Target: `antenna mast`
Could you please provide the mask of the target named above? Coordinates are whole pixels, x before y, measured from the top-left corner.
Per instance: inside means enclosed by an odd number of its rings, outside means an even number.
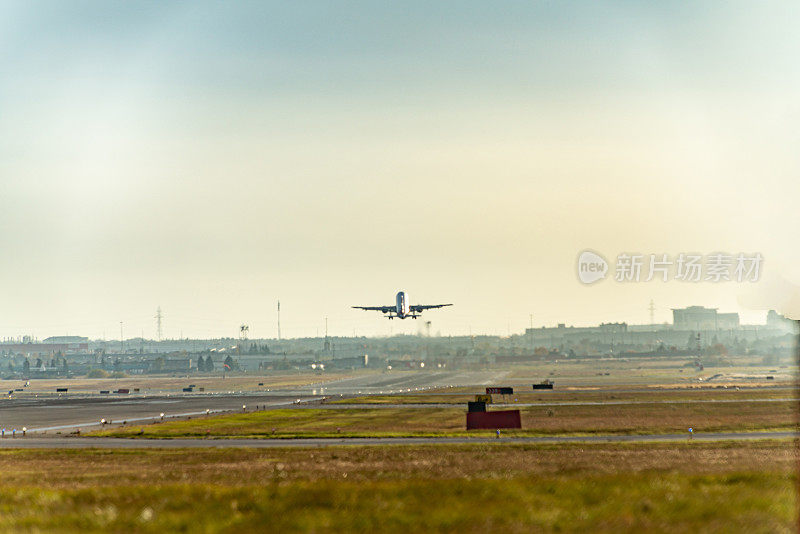
[[[155,317],[157,321],[157,340],[160,342],[162,339],[162,322],[163,316],[162,311],[160,305],[159,305],[157,309],[157,313]]]
[[[278,299],[277,304],[277,336],[279,342],[281,339],[281,335],[280,314],[280,302]]]

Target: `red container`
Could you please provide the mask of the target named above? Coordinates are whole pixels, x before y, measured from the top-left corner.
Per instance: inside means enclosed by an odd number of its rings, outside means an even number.
[[[519,410],[509,410],[505,411],[468,412],[466,430],[477,429],[489,429],[491,430],[505,428],[521,428],[521,416]]]

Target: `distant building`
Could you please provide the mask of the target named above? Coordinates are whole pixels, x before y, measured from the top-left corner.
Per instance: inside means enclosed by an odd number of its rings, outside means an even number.
[[[690,306],[690,307],[678,309],[673,309],[673,328],[677,330],[725,330],[738,329],[740,324],[738,313],[718,313],[717,308],[706,308],[702,306]]]
[[[557,323],[557,327],[551,327],[529,328],[525,330],[526,336],[534,338],[535,342],[547,346],[551,346],[567,342],[577,342],[584,339],[601,339],[611,342],[621,339],[628,331],[628,324],[624,322],[616,322],[614,323],[602,323],[598,326],[584,327],[566,326],[566,323]]]
[[[774,310],[769,310],[767,315],[766,322],[767,327],[780,330],[795,331],[796,327],[796,323],[791,319],[785,317],[785,316],[778,313]]]
[[[617,322],[615,323],[601,323],[598,328],[600,332],[607,333],[624,333],[628,331],[628,324],[624,322]]]
[[[52,336],[54,337],[49,337],[43,340],[43,343],[60,344],[87,344],[89,340],[88,337],[78,336]]]
[[[740,326],[740,319],[738,313],[718,313],[717,318],[718,328],[728,330],[738,329]]]
[[[28,355],[39,355],[43,356],[60,353],[65,354],[84,354],[89,352],[88,343],[84,342],[74,343],[64,343],[48,342],[44,342],[12,343],[6,343],[0,344],[0,353],[10,353]]]
[[[162,358],[155,358],[157,359],[150,360],[146,362],[147,366],[147,371],[152,373],[163,372],[188,372],[191,370],[192,362],[191,358],[168,359]]]
[[[167,371],[175,371],[186,372],[190,370],[192,365],[192,358],[183,358],[181,359],[168,359],[165,361],[164,370]]]

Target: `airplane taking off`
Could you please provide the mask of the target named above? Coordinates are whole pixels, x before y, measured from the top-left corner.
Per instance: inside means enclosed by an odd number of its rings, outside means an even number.
[[[415,319],[421,314],[423,310],[439,308],[447,306],[452,306],[452,304],[420,305],[409,305],[409,300],[405,291],[399,291],[396,296],[396,303],[392,306],[376,306],[372,307],[358,306],[353,306],[353,308],[365,310],[380,311],[385,314],[389,313],[388,318],[392,319],[396,317],[400,319],[404,319],[410,317]]]

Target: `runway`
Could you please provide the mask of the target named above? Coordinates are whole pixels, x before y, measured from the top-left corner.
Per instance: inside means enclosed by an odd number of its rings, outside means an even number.
[[[26,437],[0,439],[0,448],[42,449],[47,448],[70,449],[167,449],[194,448],[258,448],[360,446],[412,445],[495,444],[546,444],[569,443],[628,443],[714,441],[734,441],[799,438],[800,432],[785,431],[781,432],[739,432],[695,433],[691,441],[686,434],[614,435],[518,437],[490,437],[373,438],[325,439],[187,439],[130,439],[108,438],[58,438]]]
[[[424,409],[437,408],[465,408],[462,404],[435,403],[391,404],[339,404],[315,402],[325,397],[334,398],[381,394],[422,393],[435,388],[470,386],[480,389],[487,384],[500,385],[508,373],[503,371],[402,371],[369,374],[299,387],[258,392],[244,392],[168,393],[133,395],[104,395],[85,393],[23,395],[0,398],[0,429],[4,429],[6,434],[26,428],[28,435],[39,434],[71,433],[79,428],[83,431],[99,428],[101,419],[115,423],[127,422],[144,424],[160,420],[163,413],[165,420],[189,417],[210,413],[241,412],[244,404],[249,412],[254,409],[305,408],[340,409],[367,408],[371,409],[392,408]],[[656,404],[755,402],[785,402],[795,400],[788,396],[782,398],[669,400],[546,401],[531,403],[497,403],[497,407],[587,406],[592,405]]]
[[[150,422],[160,419],[160,414],[164,413],[166,419],[209,413],[241,411],[244,404],[251,410],[256,406],[276,408],[290,406],[299,400],[313,400],[320,397],[305,396],[300,398],[283,394],[245,395],[209,395],[202,396],[170,396],[119,398],[100,398],[94,397],[19,399],[3,400],[0,404],[0,425],[7,433],[27,427],[30,432],[40,432],[66,430],[99,426],[101,419],[114,422]]]
[[[91,429],[98,427],[101,419],[114,422],[147,423],[160,419],[160,414],[165,414],[165,419],[188,417],[202,414],[241,411],[244,404],[249,410],[293,407],[320,399],[324,396],[345,396],[395,393],[469,385],[495,383],[507,373],[492,371],[426,371],[373,374],[311,385],[300,388],[280,389],[267,392],[215,392],[184,394],[180,393],[149,395],[95,395],[71,393],[60,396],[39,394],[38,398],[29,394],[0,399],[0,428],[9,433],[26,427],[29,433],[54,432],[71,432],[78,428]]]
[[[510,373],[507,371],[431,371],[399,371],[377,374],[373,374],[331,381],[292,389],[287,391],[296,394],[355,395],[376,394],[390,394],[405,393],[438,388],[497,385]]]

